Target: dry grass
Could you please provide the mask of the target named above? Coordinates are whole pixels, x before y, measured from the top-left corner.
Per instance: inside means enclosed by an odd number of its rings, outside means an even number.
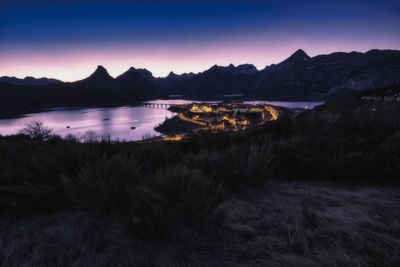
[[[1,266],[184,266],[398,266],[400,259],[400,188],[347,187],[331,184],[292,184],[268,184],[256,190],[245,189],[241,194],[229,198],[220,204],[216,213],[225,213],[225,219],[220,226],[211,225],[200,232],[183,226],[171,229],[164,240],[153,243],[135,238],[129,235],[123,225],[111,216],[75,210],[38,215],[33,218],[19,219],[8,217],[1,218],[0,260]]]
[[[244,200],[232,199],[226,202],[223,207],[229,215],[226,224],[227,229],[238,233],[227,240],[226,246],[230,254],[242,255],[242,258],[238,257],[236,262],[240,265],[303,266],[394,266],[400,261],[400,213],[399,190],[381,188],[377,189],[369,188],[349,188],[332,185],[286,184],[269,191],[268,195],[260,192]]]

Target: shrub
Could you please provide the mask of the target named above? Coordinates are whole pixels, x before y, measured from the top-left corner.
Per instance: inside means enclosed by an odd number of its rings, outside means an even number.
[[[71,200],[81,205],[85,206],[94,204],[97,209],[104,210],[117,210],[129,208],[130,199],[131,197],[129,191],[132,187],[137,186],[140,182],[141,178],[140,173],[140,166],[135,159],[119,155],[116,155],[109,158],[104,155],[95,162],[87,162],[84,168],[83,167],[77,176],[62,176],[62,187],[67,197]]]
[[[200,152],[187,155],[184,159],[184,163],[189,166],[199,168],[210,174],[214,174],[216,179],[222,182],[227,186],[231,186],[243,184],[250,185],[255,185],[264,179],[269,178],[274,169],[272,162],[273,156],[270,150],[270,145],[266,138],[263,143],[258,143],[252,142],[242,145],[234,144],[224,150],[218,151],[209,151],[204,150]]]
[[[72,134],[69,134],[65,136],[64,139],[64,140],[68,142],[72,142],[74,143],[79,142],[79,138]]]
[[[223,199],[224,195],[224,190],[221,184],[217,184],[212,177],[205,175],[198,169],[190,169],[186,167],[176,167],[169,168],[164,171],[157,171],[149,181],[149,186],[157,193],[164,196],[170,209],[175,213],[170,215],[176,218],[177,217],[182,217],[191,224],[195,224],[200,225],[209,219],[217,203]]]
[[[93,143],[99,141],[99,137],[95,131],[90,130],[86,132],[81,136],[81,141],[87,143]]]
[[[38,121],[33,121],[25,125],[25,127],[19,130],[19,133],[30,137],[33,139],[45,140],[52,136],[53,134],[53,130],[45,126],[42,122]]]
[[[160,194],[154,191],[154,189],[144,184],[127,188],[128,199],[126,204],[130,207],[126,210],[119,212],[119,217],[122,223],[123,223],[130,233],[142,238],[161,238],[166,232],[170,224],[170,219],[171,207],[169,207],[163,194]]]

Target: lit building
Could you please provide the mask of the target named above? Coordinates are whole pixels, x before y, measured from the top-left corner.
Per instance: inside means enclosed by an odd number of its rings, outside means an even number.
[[[194,103],[191,108],[190,111],[194,113],[207,113],[212,112],[212,108],[211,106],[203,105],[199,105]]]
[[[270,106],[266,105],[265,108],[265,110],[269,112],[271,115],[271,120],[276,120],[278,117],[278,113],[276,109]]]
[[[253,112],[261,112],[265,111],[261,108],[257,107],[254,107],[250,108],[250,111]]]
[[[227,115],[224,115],[222,118],[223,121],[227,121],[228,122],[232,125],[235,125],[236,123],[236,122],[235,118],[228,117]]]
[[[242,117],[240,117],[240,118],[236,120],[236,125],[241,126],[247,126],[249,123],[250,122],[246,119]]]
[[[224,129],[224,123],[222,121],[214,120],[210,123],[210,129],[212,130],[219,131],[223,131]]]
[[[216,111],[221,112],[229,112],[232,111],[224,106],[218,106],[216,109]]]

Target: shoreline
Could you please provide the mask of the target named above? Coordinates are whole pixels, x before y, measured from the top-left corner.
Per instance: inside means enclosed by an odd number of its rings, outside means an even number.
[[[180,100],[196,102],[197,101],[205,102],[208,101],[223,101],[232,102],[230,101],[238,102],[257,101],[280,102],[290,102],[297,103],[295,102],[323,103],[327,101],[326,99],[316,99],[276,98],[271,98],[267,99],[261,98],[220,98],[215,98],[160,98],[154,99],[144,100],[138,103],[121,103],[117,104],[95,105],[66,105],[46,106],[39,108],[30,108],[19,110],[14,110],[7,112],[0,112],[0,119],[11,119],[25,117],[30,114],[34,114],[43,112],[52,111],[52,109],[64,109],[62,110],[85,108],[114,108],[127,106],[128,107],[135,107],[147,102],[162,101],[176,101]]]

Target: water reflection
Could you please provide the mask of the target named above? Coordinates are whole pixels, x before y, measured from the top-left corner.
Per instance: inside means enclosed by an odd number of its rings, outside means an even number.
[[[0,135],[7,135],[14,134],[28,123],[35,120],[43,122],[47,126],[53,129],[55,133],[63,137],[69,134],[75,135],[79,137],[84,135],[88,131],[94,131],[100,136],[109,134],[113,139],[128,140],[140,140],[145,136],[160,136],[153,128],[162,122],[167,118],[174,116],[175,114],[165,109],[144,107],[118,107],[116,108],[57,108],[37,113],[24,115],[24,117],[0,120]],[[304,108],[308,105],[310,109],[322,102],[287,102],[265,101],[249,101],[245,103],[259,104],[259,103],[284,106],[292,108]],[[191,100],[173,99],[175,100],[159,100],[149,101],[150,103],[161,104],[184,104],[194,102]],[[135,126],[135,130],[130,128]],[[212,101],[216,103],[219,101]]]
[[[308,109],[312,109],[317,106],[323,104],[323,102],[292,102],[272,101],[244,101],[244,103],[251,104],[255,104],[253,105],[260,104],[264,104],[276,106],[281,106],[289,108],[297,108]]]
[[[99,136],[102,135],[110,134],[113,139],[128,140],[141,140],[144,135],[151,136],[158,136],[159,134],[154,129],[155,126],[174,115],[175,114],[165,109],[156,109],[141,107],[119,107],[115,108],[98,109],[94,108],[68,109],[61,109],[41,112],[27,115],[20,118],[6,119],[0,120],[0,135],[7,135],[14,134],[28,123],[34,120],[41,121],[47,126],[53,129],[56,134],[64,137],[70,133],[79,137],[84,135],[88,131],[95,131]],[[134,126],[134,131],[130,128]]]

